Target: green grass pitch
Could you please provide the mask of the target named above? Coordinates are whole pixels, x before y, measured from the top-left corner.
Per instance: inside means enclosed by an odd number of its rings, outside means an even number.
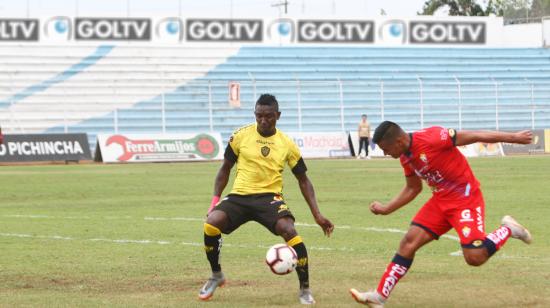
[[[220,162],[167,164],[4,166],[0,168],[0,307],[276,307],[299,306],[297,297],[298,285],[296,274],[274,276],[263,262],[267,247],[283,241],[253,221],[225,238],[220,262],[229,282],[207,303],[198,302],[198,290],[209,275],[209,268],[202,246],[202,223],[212,195],[214,178]],[[424,247],[417,255],[410,271],[393,292],[387,307],[550,307],[550,156],[470,159],[471,165],[482,185],[486,203],[486,227],[489,232],[497,227],[502,216],[509,213],[530,228],[535,240],[530,247],[513,239],[484,266],[476,268],[467,266],[462,257],[455,254],[460,248],[453,230],[449,235]],[[309,250],[311,286],[319,307],[358,307],[347,291],[352,287],[363,290],[376,287],[380,276],[393,255],[413,215],[431,193],[426,187],[418,199],[390,216],[373,216],[367,208],[372,200],[386,201],[399,191],[405,181],[397,160],[306,160],[322,213],[336,225],[333,236],[327,239],[315,223],[291,173],[285,170],[285,199],[297,219],[297,229]]]

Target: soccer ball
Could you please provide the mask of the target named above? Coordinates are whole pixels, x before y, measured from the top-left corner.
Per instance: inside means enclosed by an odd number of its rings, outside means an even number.
[[[266,255],[266,263],[274,274],[280,275],[284,275],[289,273],[293,271],[297,265],[298,259],[295,250],[291,247],[285,244],[277,244],[269,248]]]

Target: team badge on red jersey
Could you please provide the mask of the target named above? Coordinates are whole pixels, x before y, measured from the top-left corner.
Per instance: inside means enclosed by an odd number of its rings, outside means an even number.
[[[427,164],[428,162],[428,161],[427,157],[425,153],[421,153],[419,157],[421,161]]]

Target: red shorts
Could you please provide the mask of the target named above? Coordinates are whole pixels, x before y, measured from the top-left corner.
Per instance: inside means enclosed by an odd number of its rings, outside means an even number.
[[[459,237],[461,245],[466,246],[477,240],[484,240],[486,236],[484,225],[485,211],[485,206],[481,190],[477,190],[468,197],[461,200],[442,200],[432,197],[418,212],[412,221],[412,225],[417,225],[425,230],[437,239],[454,227]]]

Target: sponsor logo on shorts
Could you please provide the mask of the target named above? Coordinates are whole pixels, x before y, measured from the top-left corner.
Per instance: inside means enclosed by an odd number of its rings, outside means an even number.
[[[287,205],[283,204],[281,204],[278,209],[278,213],[280,213],[284,211],[289,211],[289,209]]]
[[[465,226],[464,228],[463,226],[462,233],[466,238],[469,237],[470,233],[471,233],[471,229],[469,227]]]
[[[479,247],[483,245],[483,241],[481,240],[476,240],[472,242],[472,245],[475,247]]]
[[[458,221],[461,222],[472,222],[474,221],[471,215],[471,210],[469,209],[467,209],[462,211],[461,216],[462,218]]]
[[[477,228],[480,232],[484,232],[484,223],[482,214],[482,210],[481,207],[477,207],[476,210]]]

